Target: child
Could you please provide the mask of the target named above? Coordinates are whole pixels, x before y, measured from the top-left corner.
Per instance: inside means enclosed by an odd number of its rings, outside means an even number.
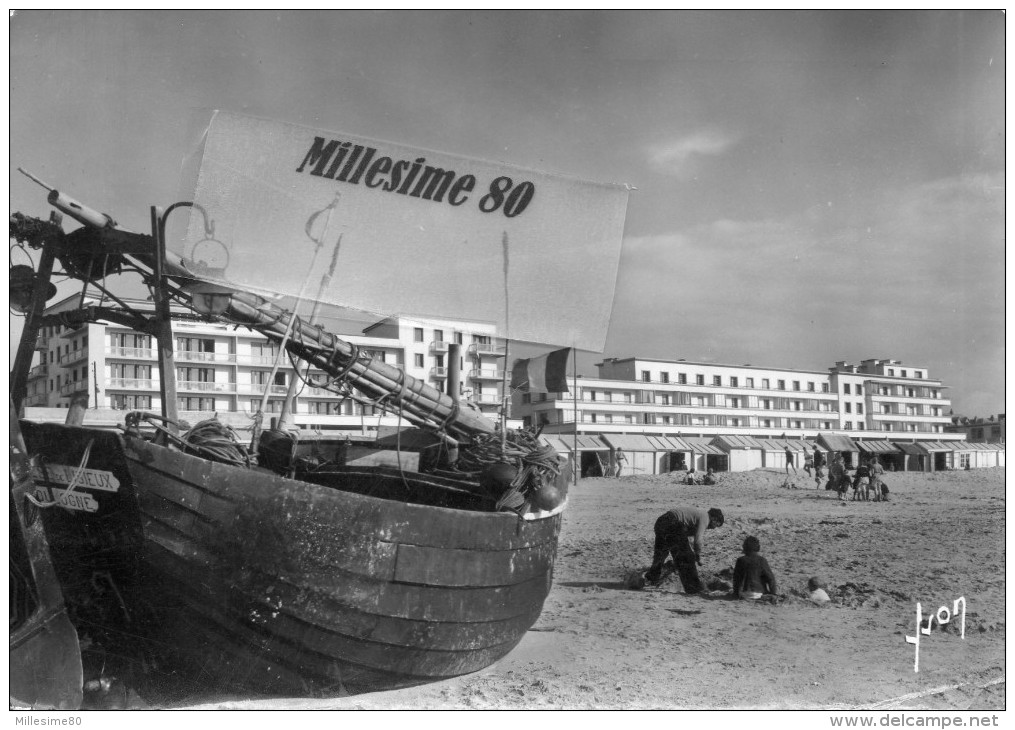
[[[817,577],[811,577],[808,582],[809,599],[816,604],[821,605],[827,604],[831,600],[826,591],[824,582]]]
[[[745,539],[742,547],[744,555],[738,558],[735,565],[733,580],[733,594],[735,598],[756,600],[767,594],[775,594],[777,589],[775,578],[765,558],[760,555],[760,542],[755,536],[750,536]]]
[[[718,480],[712,468],[709,468],[707,473],[703,479],[701,484],[708,485],[714,485],[718,483]]]

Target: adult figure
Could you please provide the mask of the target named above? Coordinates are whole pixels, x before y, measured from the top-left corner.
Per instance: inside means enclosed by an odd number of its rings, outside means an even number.
[[[821,489],[821,481],[824,475],[823,468],[825,464],[825,458],[822,452],[818,449],[817,445],[813,445],[813,460],[815,471],[815,475],[816,488]]]
[[[876,456],[871,458],[869,468],[869,490],[873,492],[872,501],[887,501],[882,489],[882,482],[881,478],[884,473],[884,469],[880,464]]]
[[[616,476],[620,478],[624,466],[627,462],[627,459],[622,447],[618,447],[616,450],[615,462],[616,460]]]
[[[743,555],[738,558],[735,564],[733,579],[733,597],[741,599],[760,599],[764,594],[774,595],[777,591],[776,580],[772,571],[764,557],[760,555],[760,541],[755,536],[750,536],[745,539],[742,547]]]
[[[791,467],[796,474],[797,472],[794,461],[794,454],[792,449],[788,446],[786,446],[784,452],[785,450],[786,466],[786,473],[788,476]]]
[[[846,501],[845,495],[850,483],[842,455],[838,452],[834,452],[831,457],[830,468],[830,482],[833,489],[837,492],[839,501]]]
[[[691,507],[677,507],[661,515],[656,521],[654,527],[655,540],[652,566],[645,574],[645,578],[648,583],[655,584],[660,580],[662,567],[668,555],[672,555],[673,560],[685,592],[690,594],[703,592],[704,588],[698,575],[697,566],[701,564],[701,556],[704,544],[704,537],[706,529],[716,529],[724,524],[723,512],[717,508],[706,509]]]
[[[870,498],[869,487],[870,471],[867,463],[861,461],[858,466],[854,476],[852,485],[853,489],[853,501],[861,500],[866,501]]]
[[[810,477],[812,470],[814,466],[813,457],[811,453],[804,451],[804,461],[803,468],[806,474]]]

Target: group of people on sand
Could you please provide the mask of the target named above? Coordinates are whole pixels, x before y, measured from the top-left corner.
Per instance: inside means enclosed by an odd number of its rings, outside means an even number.
[[[839,501],[846,502],[848,491],[852,488],[852,501],[888,501],[889,490],[882,477],[885,471],[875,455],[860,462],[852,478],[842,453],[837,451],[829,453],[828,460],[829,478],[825,485],[826,490],[836,491]],[[816,488],[821,489],[826,457],[815,444],[812,454],[805,452],[804,470],[810,476],[813,468]],[[794,452],[786,447],[786,472],[788,477],[791,468],[795,473]]]
[[[685,592],[689,594],[708,594],[696,568],[700,565],[706,530],[720,528],[724,523],[724,513],[718,508],[705,509],[692,507],[677,507],[666,512],[657,519],[654,526],[655,539],[652,565],[641,577],[647,585],[658,585],[662,577],[662,570],[667,557],[672,556],[674,566]],[[736,561],[733,574],[732,598],[746,600],[773,600],[777,595],[777,581],[767,561],[761,554],[761,545],[757,537],[749,536],[743,541],[742,554]],[[821,580],[813,576],[808,583],[809,599],[818,604],[828,603],[830,599]]]
[[[717,485],[719,481],[718,477],[712,468],[708,469],[706,474],[702,476],[697,472],[692,464],[684,479],[684,483],[688,485]]]

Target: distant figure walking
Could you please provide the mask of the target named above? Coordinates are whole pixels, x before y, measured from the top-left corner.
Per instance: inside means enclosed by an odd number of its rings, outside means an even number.
[[[627,462],[627,459],[622,447],[618,447],[616,451],[616,477],[620,477],[622,473],[623,467]]]
[[[887,490],[882,488],[883,484],[881,479],[884,473],[884,469],[880,464],[877,457],[872,457],[870,462],[869,471],[869,490],[874,493],[871,498],[875,501],[887,501]]]
[[[834,452],[832,456],[829,470],[830,474],[829,480],[833,489],[837,492],[839,501],[846,501],[846,493],[850,485],[849,478],[842,455],[838,452]]]
[[[798,473],[794,462],[794,454],[792,450],[787,446],[785,449],[786,465],[786,474],[789,475],[790,468],[792,468],[794,473]]]
[[[811,471],[814,465],[813,457],[809,452],[804,452],[804,463],[803,467],[806,474],[810,477],[811,475]]]
[[[813,462],[815,470],[815,476],[816,488],[821,489],[821,481],[824,475],[823,468],[825,461],[824,455],[818,449],[817,445],[814,445],[813,450]]]

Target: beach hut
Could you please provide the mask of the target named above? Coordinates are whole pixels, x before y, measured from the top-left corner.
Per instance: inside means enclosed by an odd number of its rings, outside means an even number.
[[[859,440],[855,442],[860,452],[860,458],[867,461],[872,457],[877,457],[878,461],[886,471],[899,471],[904,469],[904,454],[895,444],[885,439],[876,440]]]
[[[609,473],[611,448],[597,435],[580,435],[576,437],[563,434],[559,438],[568,445],[572,450],[576,450],[580,465],[582,477],[604,476]]]
[[[1005,449],[1003,443],[984,443],[962,442],[975,449],[977,468],[987,468],[999,466],[1005,467]]]
[[[954,452],[952,448],[949,444],[938,441],[921,441],[915,443],[921,450],[927,454],[928,458],[925,462],[926,471],[942,471],[955,468],[953,457]]]
[[[728,471],[728,456],[722,449],[712,443],[713,439],[709,437],[697,437],[683,436],[683,441],[687,443],[692,450],[691,460],[689,464],[694,466],[697,471],[705,472],[710,468],[717,472]]]
[[[685,470],[692,463],[693,449],[684,439],[674,436],[659,436],[654,438],[667,446],[666,453],[662,458],[664,465],[660,464],[660,473],[664,473],[677,470]]]
[[[574,454],[572,450],[572,445],[567,443],[567,436],[561,436],[554,434],[541,434],[539,437],[540,442],[553,447],[557,454],[567,460],[567,465],[560,468],[573,476],[574,472]]]
[[[897,442],[896,447],[903,453],[902,467],[901,471],[929,471],[928,462],[929,464],[929,456],[914,443],[904,442]]]
[[[621,476],[656,474],[659,460],[659,455],[666,452],[666,447],[643,435],[619,434],[604,434],[600,437],[610,448],[610,465],[613,469],[612,473],[616,474],[618,448],[622,449],[626,460],[622,465]]]
[[[794,453],[794,464],[798,470],[802,469],[806,457],[812,453],[812,443],[801,439],[758,439],[762,453],[762,466],[766,468],[783,470],[786,466],[786,449],[789,448]]]
[[[817,438],[817,442],[819,446],[830,452],[838,452],[842,453],[847,468],[855,468],[859,451],[855,443],[848,437],[843,434],[828,432],[819,434]]]
[[[753,437],[740,435],[721,435],[715,437],[712,443],[728,455],[729,471],[746,471],[761,468],[763,464],[762,456],[763,452],[760,442]]]

